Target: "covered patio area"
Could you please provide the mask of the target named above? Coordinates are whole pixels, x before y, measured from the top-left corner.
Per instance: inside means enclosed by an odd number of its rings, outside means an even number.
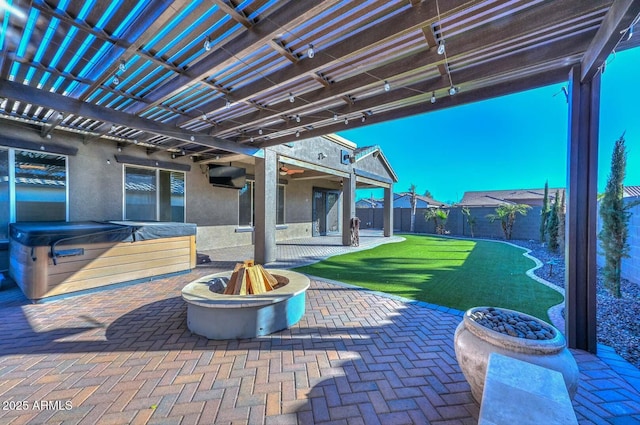
[[[29,304],[18,289],[0,292],[0,306],[6,319],[1,322],[0,369],[3,380],[0,399],[27,402],[28,410],[0,410],[0,422],[14,424],[28,423],[191,424],[476,424],[479,409],[457,364],[453,347],[453,333],[461,318],[461,312],[437,306],[403,300],[334,282],[313,280],[307,295],[307,313],[292,329],[249,340],[212,341],[191,334],[186,327],[186,307],[179,294],[183,286],[198,277],[226,269],[241,252],[210,252],[213,262],[200,265],[191,273],[132,286],[119,287],[42,304]],[[632,424],[640,422],[640,373],[607,348],[600,345],[597,356],[580,350],[572,350],[580,369],[580,387],[573,403],[580,424]],[[308,262],[308,256],[326,256],[343,249],[338,236],[288,242],[278,246],[280,267]],[[361,240],[361,248],[392,240],[366,231]],[[58,408],[42,408],[43,402],[58,403]]]

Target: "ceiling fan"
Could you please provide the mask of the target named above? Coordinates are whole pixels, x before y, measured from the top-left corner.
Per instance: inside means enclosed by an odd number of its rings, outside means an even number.
[[[279,170],[280,175],[292,175],[302,173],[304,173],[305,170],[301,169],[290,169],[286,167],[284,165],[280,167]]]

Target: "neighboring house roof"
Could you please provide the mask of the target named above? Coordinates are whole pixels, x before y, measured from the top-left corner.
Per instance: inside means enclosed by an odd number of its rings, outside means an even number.
[[[505,190],[479,191],[471,191],[465,192],[462,199],[458,204],[462,206],[497,206],[503,204],[513,204],[517,203],[530,204],[536,204],[541,202],[544,197],[544,188],[539,189],[527,189]],[[548,195],[550,200],[554,200],[556,191],[564,191],[564,188],[548,188]]]
[[[640,186],[624,186],[624,197],[640,197]]]

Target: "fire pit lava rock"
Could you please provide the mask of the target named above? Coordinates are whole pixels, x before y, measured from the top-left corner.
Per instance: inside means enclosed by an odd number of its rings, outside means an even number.
[[[475,307],[465,312],[463,320],[457,327],[454,338],[454,346],[457,360],[477,402],[481,403],[489,355],[494,352],[561,372],[571,399],[577,391],[579,371],[575,360],[567,348],[565,338],[555,327],[533,316],[507,309],[491,307]]]

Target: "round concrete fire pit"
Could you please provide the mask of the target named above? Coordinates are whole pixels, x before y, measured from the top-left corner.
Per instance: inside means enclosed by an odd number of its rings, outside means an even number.
[[[252,338],[257,336],[266,335],[288,328],[296,324],[304,316],[306,292],[311,282],[305,275],[287,270],[273,269],[268,271],[280,281],[288,282],[267,293],[256,295],[227,295],[215,292],[213,287],[220,281],[216,278],[230,278],[232,271],[205,276],[185,286],[182,291],[182,298],[187,302],[187,324],[191,332],[215,340],[238,339]]]

